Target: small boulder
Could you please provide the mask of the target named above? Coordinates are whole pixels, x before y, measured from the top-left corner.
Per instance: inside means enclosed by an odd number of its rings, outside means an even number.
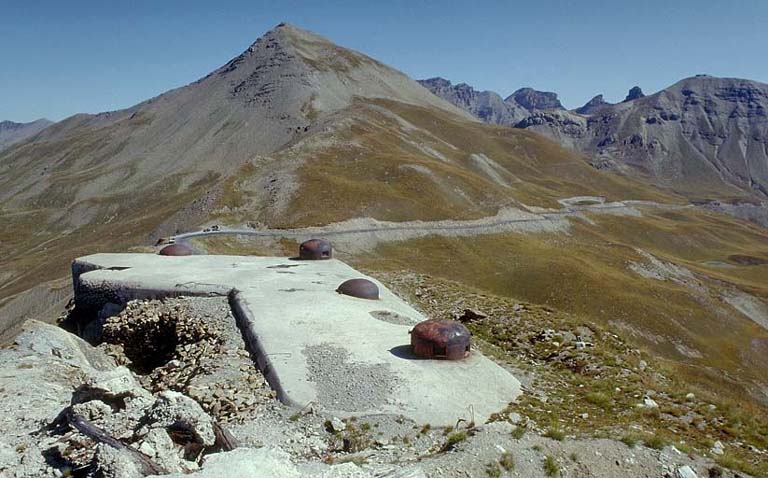
[[[72,399],[73,403],[81,403],[93,400],[100,400],[109,404],[121,403],[127,399],[136,398],[144,398],[151,397],[151,394],[140,385],[130,370],[123,366],[111,370],[93,373],[87,379],[84,384],[80,385],[75,391]]]
[[[93,464],[96,471],[97,475],[106,478],[142,478],[144,475],[130,453],[126,449],[118,450],[102,443],[96,446],[96,451],[93,458]]]
[[[153,429],[142,439],[137,448],[142,453],[146,455],[165,470],[171,472],[186,472],[191,471],[189,467],[190,462],[185,462],[181,459],[173,442],[167,432],[162,429]]]
[[[213,420],[201,407],[196,401],[178,392],[172,391],[164,391],[158,395],[155,402],[145,417],[145,421],[148,425],[146,430],[147,434],[151,429],[161,427],[167,429],[183,430],[191,433],[197,442],[205,447],[215,445],[215,436]]]
[[[646,408],[650,409],[659,407],[658,403],[654,400],[646,397],[643,401],[643,406]]]
[[[676,474],[677,478],[698,478],[698,476],[695,472],[691,467],[686,465],[681,467],[676,470]]]
[[[725,451],[723,443],[718,440],[713,445],[710,451],[714,454],[717,455],[723,455]]]
[[[330,432],[341,432],[345,430],[346,429],[346,425],[343,420],[337,417],[332,417],[329,421],[330,428],[331,428]]]
[[[458,316],[457,320],[465,324],[470,323],[477,322],[486,319],[488,315],[478,310],[472,309],[465,309],[462,315]]]

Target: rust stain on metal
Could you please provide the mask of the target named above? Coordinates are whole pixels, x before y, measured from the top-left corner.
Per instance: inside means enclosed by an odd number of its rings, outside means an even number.
[[[373,300],[379,300],[379,289],[374,283],[366,279],[359,278],[357,279],[351,279],[344,282],[337,288],[336,292],[346,295],[359,298]]]
[[[321,239],[311,239],[300,244],[299,253],[300,260],[323,260],[332,258],[332,247],[329,241]]]
[[[195,252],[188,246],[181,244],[171,244],[161,249],[158,253],[159,255],[168,256],[182,256],[195,255]]]
[[[471,344],[470,340],[471,334],[461,323],[451,320],[431,319],[418,323],[411,332],[411,344],[415,355],[425,358],[430,358],[450,360],[459,360],[467,357],[470,353]]]

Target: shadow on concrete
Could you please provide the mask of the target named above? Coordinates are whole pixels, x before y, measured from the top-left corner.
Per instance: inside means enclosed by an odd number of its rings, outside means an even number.
[[[267,266],[267,269],[282,269],[289,268],[298,267],[302,264],[277,264],[279,265]],[[293,258],[289,258],[289,260],[300,260]]]
[[[396,357],[408,360],[429,360],[431,359],[421,357],[414,354],[411,344],[407,344],[394,347],[388,351]]]

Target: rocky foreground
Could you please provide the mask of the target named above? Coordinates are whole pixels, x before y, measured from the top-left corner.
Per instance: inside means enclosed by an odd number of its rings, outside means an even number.
[[[312,403],[301,410],[289,409],[278,402],[251,360],[224,299],[182,298],[173,300],[132,302],[123,310],[103,311],[96,323],[80,331],[98,347],[59,327],[30,320],[12,348],[0,351],[0,370],[3,380],[0,390],[0,475],[10,477],[78,476],[90,477],[191,476],[296,477],[474,477],[493,476],[645,477],[748,476],[721,468],[708,459],[682,452],[673,446],[653,448],[605,438],[570,438],[546,431],[531,417],[517,412],[504,413],[495,421],[483,424],[461,422],[448,429],[413,423],[398,416],[368,416],[344,421],[313,409]],[[469,314],[465,321],[482,318]]]

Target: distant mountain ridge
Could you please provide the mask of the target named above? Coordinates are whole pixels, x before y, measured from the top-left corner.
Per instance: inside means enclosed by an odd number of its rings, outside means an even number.
[[[698,198],[744,196],[768,198],[768,85],[750,80],[697,75],[683,80],[647,97],[638,86],[633,87],[621,103],[609,104],[600,94],[581,107],[570,111],[563,109],[554,95],[538,93],[540,98],[549,98],[549,102],[514,103],[530,114],[521,119],[519,113],[513,116],[493,111],[490,103],[481,116],[465,103],[457,102],[450,88],[435,88],[430,79],[422,83],[436,94],[488,122],[535,131],[551,138],[567,147],[588,155],[592,164],[599,169],[612,169],[648,177],[656,183]],[[503,104],[508,109],[509,98]],[[492,97],[494,92],[483,92]]]
[[[479,91],[464,83],[454,85],[448,80],[438,77],[422,80],[418,82],[440,97],[461,108],[471,113],[486,122],[494,124],[511,125],[515,124],[527,116],[529,112],[511,97],[504,99],[497,93],[490,91]]]
[[[449,80],[439,77],[424,80],[418,80],[418,82],[437,95],[455,105],[490,123],[513,126],[533,112],[550,109],[563,109],[556,93],[540,91],[530,88],[520,88],[504,99],[497,93],[490,91],[479,91],[464,83],[453,85]]]
[[[44,118],[26,123],[19,123],[6,120],[0,122],[0,151],[5,149],[16,143],[34,135],[53,124],[53,122]]]

